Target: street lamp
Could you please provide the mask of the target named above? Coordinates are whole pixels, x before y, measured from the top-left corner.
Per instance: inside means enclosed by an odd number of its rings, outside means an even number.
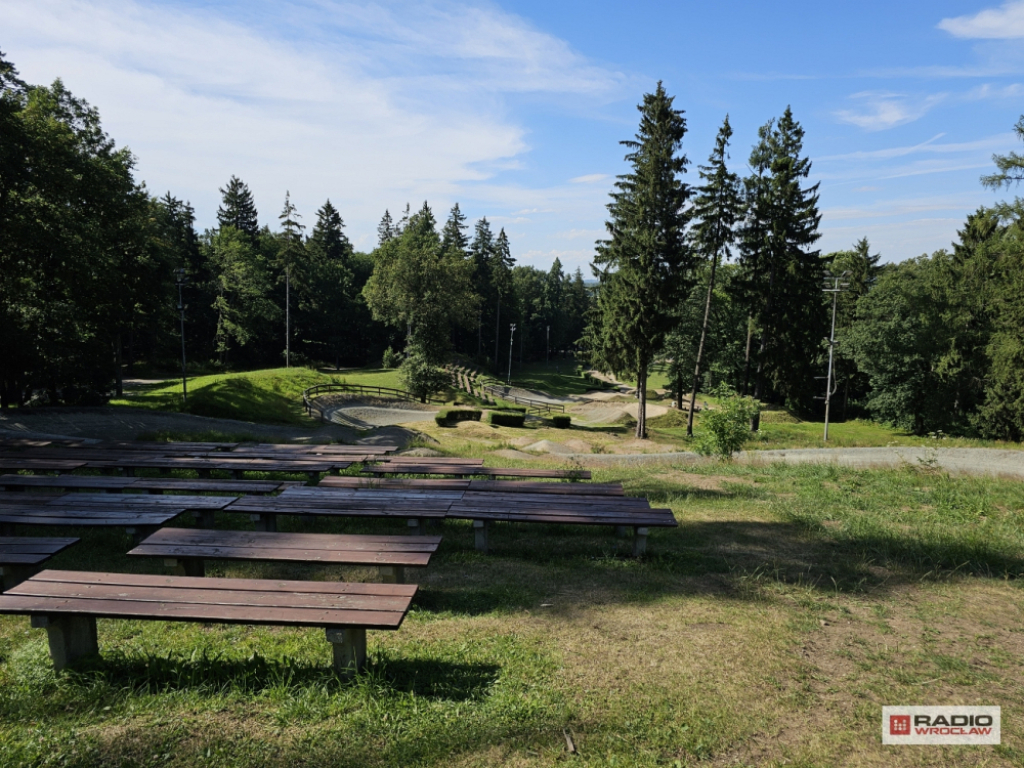
[[[826,379],[825,408],[825,417],[823,442],[827,442],[828,434],[831,396],[834,392],[832,387],[833,373],[833,358],[835,343],[835,325],[838,294],[849,288],[849,283],[842,281],[850,274],[847,270],[836,277],[826,270],[823,285],[823,292],[833,293],[833,301],[830,336],[828,340],[829,348],[829,355],[828,370]]]
[[[546,366],[550,365],[549,364],[549,357],[550,335],[550,325],[546,325]]]
[[[509,358],[508,377],[507,386],[511,387],[511,369],[512,365],[513,339],[514,333],[516,329],[516,324],[512,323],[514,324],[510,324],[510,347]]]
[[[179,297],[178,307],[180,315],[180,320],[182,352],[182,374],[183,396],[183,404],[187,404],[187,390],[186,359],[184,321],[183,287],[187,282],[186,272],[184,268],[179,268],[174,270],[175,278],[178,289]]]

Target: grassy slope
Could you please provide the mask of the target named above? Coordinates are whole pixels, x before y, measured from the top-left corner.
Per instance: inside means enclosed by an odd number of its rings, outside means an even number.
[[[305,368],[284,368],[197,377],[188,381],[188,407],[182,410],[180,381],[172,381],[140,390],[119,400],[113,400],[110,404],[179,411],[210,417],[238,419],[263,423],[308,426],[314,424],[304,414],[301,404],[302,391],[314,385],[341,382],[398,388],[402,387],[397,370],[363,369],[338,373],[325,373]]]
[[[398,632],[370,632],[371,672],[351,686],[332,680],[324,631],[154,622],[99,621],[101,665],[57,676],[48,669],[45,636],[23,617],[0,617],[0,765],[335,766],[548,766],[566,760],[564,732],[573,736],[579,764],[594,766],[800,765],[1011,766],[1024,764],[1024,726],[1015,715],[1024,705],[1024,664],[1020,653],[1024,595],[1016,579],[1024,575],[1024,489],[1019,482],[947,477],[921,470],[857,471],[828,467],[704,466],[655,470],[625,467],[596,473],[675,511],[680,529],[653,531],[648,559],[622,559],[630,544],[601,528],[497,526],[491,535],[492,555],[476,554],[470,525],[447,522],[441,551],[421,578],[416,609]],[[882,704],[894,704],[994,704],[1003,706],[1003,746],[995,748],[881,747],[878,734]],[[58,557],[54,567],[159,572],[160,562],[126,558],[126,540],[117,532],[81,531],[85,544]],[[335,579],[371,577],[367,569],[219,564],[210,575]],[[304,522],[288,518],[281,526],[289,530],[401,533],[401,521]],[[220,515],[217,527],[247,526],[244,516]]]

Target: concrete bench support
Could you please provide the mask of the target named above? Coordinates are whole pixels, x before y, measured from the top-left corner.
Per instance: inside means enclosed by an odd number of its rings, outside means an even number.
[[[645,554],[649,529],[645,527],[634,527],[633,554],[634,557],[639,557]]]
[[[425,535],[425,530],[424,521],[419,518],[410,518],[407,522],[410,533],[414,535]]]
[[[125,530],[131,538],[132,546],[137,546],[145,539],[159,529],[158,526],[139,526],[137,527],[127,527]]]
[[[382,582],[387,583],[402,584],[406,583],[405,578],[405,566],[379,566],[378,569]]]
[[[365,668],[366,660],[366,629],[361,627],[353,628],[327,628],[326,633],[327,640],[333,645],[333,665],[336,673],[345,680],[353,677]]]
[[[193,513],[199,527],[203,529],[215,529],[215,510],[211,509],[205,509],[203,510],[197,510]],[[158,489],[156,493],[162,493]]]
[[[628,527],[623,525],[617,525],[614,529],[615,536],[619,538],[625,538],[628,533]]]
[[[34,628],[46,628],[50,653],[55,668],[58,672],[81,658],[98,655],[98,648],[96,622],[95,617],[87,616],[64,615],[58,616],[32,615],[30,625]]]
[[[277,532],[277,522],[275,514],[254,514],[249,516],[255,525],[256,530],[267,532]]]
[[[17,564],[0,566],[0,587],[4,592],[35,574],[37,566]]]
[[[484,520],[474,520],[473,525],[475,537],[475,548],[482,553],[487,553],[488,549],[488,521]]]

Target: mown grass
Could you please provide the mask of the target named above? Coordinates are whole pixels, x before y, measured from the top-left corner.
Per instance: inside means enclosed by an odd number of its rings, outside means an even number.
[[[596,470],[595,481],[623,481],[629,491],[673,509],[681,528],[653,531],[646,559],[625,558],[630,543],[603,529],[562,526],[496,526],[491,535],[492,555],[476,553],[469,524],[447,521],[440,553],[422,575],[415,609],[398,632],[370,632],[371,668],[358,682],[343,685],[329,674],[329,648],[321,631],[151,622],[100,621],[102,660],[58,676],[48,667],[44,635],[23,617],[0,617],[0,766],[447,766],[534,765],[643,766],[1024,765],[1022,626],[1024,615],[1024,489],[1019,482],[944,476],[924,468],[861,472],[830,466],[667,465]],[[994,704],[1003,706],[1003,746],[995,748],[882,747],[879,736],[881,705],[890,704]],[[160,562],[128,560],[126,537],[115,531],[78,531],[85,541],[58,557],[54,567],[160,572]],[[365,568],[212,563],[211,574],[276,578],[372,578]],[[400,533],[401,521],[280,520],[287,530]],[[218,527],[248,527],[245,515],[218,514]],[[578,752],[567,754],[566,733]]]

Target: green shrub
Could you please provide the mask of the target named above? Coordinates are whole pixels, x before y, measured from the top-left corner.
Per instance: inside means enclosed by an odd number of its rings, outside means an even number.
[[[451,423],[466,420],[471,420],[480,421],[482,415],[482,411],[477,409],[455,408],[441,411],[435,415],[435,422],[440,426],[444,426]]]
[[[402,356],[400,353],[396,352],[389,346],[384,352],[382,360],[382,367],[386,369],[393,369],[399,366],[401,362]]]
[[[752,397],[741,397],[724,384],[711,392],[719,401],[719,406],[713,410],[708,410],[701,413],[699,433],[695,442],[695,448],[698,453],[706,456],[717,455],[724,460],[731,460],[733,453],[741,448],[743,444],[751,435],[749,424],[751,420],[760,410],[759,404]]]
[[[565,429],[570,427],[571,423],[571,417],[567,415],[556,415],[551,418],[554,427],[560,429]]]
[[[487,423],[496,426],[518,427],[519,428],[523,427],[525,423],[525,412],[504,410],[506,411],[492,411],[488,413]]]

